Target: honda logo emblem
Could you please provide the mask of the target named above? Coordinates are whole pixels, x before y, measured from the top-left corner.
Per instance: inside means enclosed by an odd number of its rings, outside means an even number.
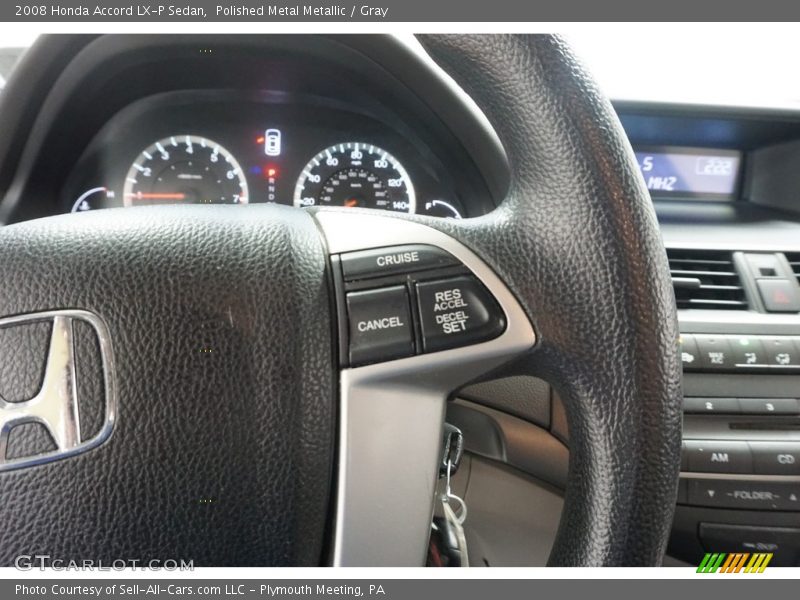
[[[61,310],[11,317],[0,319],[0,328],[47,322],[52,324],[41,388],[33,398],[19,402],[9,402],[0,397],[0,471],[15,469],[37,465],[75,455],[100,445],[109,437],[113,429],[116,409],[112,356],[108,331],[103,321],[91,312],[74,310]],[[97,338],[103,370],[105,395],[104,420],[99,430],[89,439],[81,440],[80,411],[80,400],[78,392],[74,335],[74,324],[79,321],[86,323],[92,327]],[[16,458],[8,458],[10,432],[16,427],[27,423],[36,423],[44,426],[52,438],[55,449],[47,452]]]

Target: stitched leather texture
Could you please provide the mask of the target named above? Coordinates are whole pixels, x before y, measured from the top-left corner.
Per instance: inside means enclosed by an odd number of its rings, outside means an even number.
[[[335,392],[334,362],[325,253],[317,230],[309,214],[284,207],[264,205],[243,207],[183,206],[111,210],[32,221],[0,229],[0,315],[11,315],[66,308],[86,309],[99,315],[108,325],[116,363],[115,380],[118,387],[118,420],[111,438],[103,445],[82,455],[41,466],[0,474],[0,565],[10,565],[18,554],[47,554],[60,559],[185,559],[198,566],[317,565],[321,559],[330,492]]]
[[[511,172],[510,192],[501,207],[485,217],[467,221],[430,223],[458,237],[492,265],[525,307],[539,337],[536,349],[518,369],[551,382],[565,402],[570,435],[570,472],[563,513],[550,565],[659,565],[663,556],[674,511],[679,470],[681,427],[681,376],[677,345],[678,335],[674,297],[654,211],[615,112],[560,38],[551,36],[423,36],[419,39],[433,57],[481,107],[498,132],[508,154]]]

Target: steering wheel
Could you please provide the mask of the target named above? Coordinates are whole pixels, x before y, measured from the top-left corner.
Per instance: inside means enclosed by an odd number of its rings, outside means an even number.
[[[32,364],[45,367],[40,392],[0,402],[0,520],[4,525],[0,564],[12,564],[18,555],[48,554],[58,559],[193,559],[196,565],[422,565],[426,554],[447,396],[460,386],[500,368],[549,380],[565,402],[570,434],[569,475],[562,518],[549,563],[556,566],[658,565],[663,557],[675,505],[680,457],[681,383],[675,303],[655,215],[614,110],[557,36],[482,36],[425,36],[419,39],[434,60],[472,97],[494,127],[508,155],[512,182],[503,204],[485,217],[455,221],[354,210],[304,210],[273,205],[241,207],[183,206],[109,210],[30,221],[0,229],[0,360],[2,377],[25,388]],[[379,278],[359,287],[344,264],[372,250],[411,246],[446,260],[445,278],[470,280],[496,315],[494,332],[440,347],[418,340],[409,354],[357,360],[352,356],[354,295],[370,287],[407,289],[406,317],[414,320],[418,339],[425,324],[412,301],[421,302],[423,277],[405,274],[403,285]],[[49,426],[56,447],[32,459],[19,459],[27,438],[13,439],[11,426],[27,421]],[[75,420],[76,407],[86,396],[101,397],[97,431],[89,433]],[[17,352],[21,328],[43,326],[50,336],[30,354]],[[91,368],[81,357],[99,357]]]

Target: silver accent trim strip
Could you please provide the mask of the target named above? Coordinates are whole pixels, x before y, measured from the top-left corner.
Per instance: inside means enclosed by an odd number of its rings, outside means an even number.
[[[534,331],[525,313],[506,286],[479,257],[451,237],[422,224],[390,217],[347,211],[326,211],[315,212],[331,254],[411,243],[428,244],[444,249],[460,260],[494,295],[505,314],[508,328],[500,337],[484,343],[367,366],[342,370],[340,381],[339,467],[337,479],[333,564],[339,566],[424,566],[430,531],[446,400],[453,391],[532,347],[535,342]]]
[[[697,472],[685,472],[681,471],[680,478],[687,479],[720,480],[733,482],[740,481],[750,481],[778,483],[800,483],[800,476],[772,475],[742,474],[713,473]]]
[[[662,224],[660,228],[664,245],[669,250],[709,250],[739,252],[770,253],[789,253],[800,252],[800,245],[797,241],[797,230],[787,230],[785,222],[774,221],[763,224],[758,228],[732,224],[730,230],[721,232],[720,225],[708,225],[687,227],[670,223]]]
[[[111,436],[116,418],[116,390],[113,376],[114,362],[108,329],[103,321],[95,314],[81,310],[56,310],[4,318],[0,319],[0,328],[52,320],[51,338],[41,390],[35,397],[24,402],[10,403],[0,399],[0,472],[40,465],[48,462],[73,456],[99,446]],[[101,430],[89,440],[81,441],[73,339],[73,324],[75,320],[87,322],[94,328],[99,344],[104,373],[105,401],[105,419]],[[58,449],[47,453],[5,461],[9,433],[13,427],[24,422],[38,422],[48,427]]]

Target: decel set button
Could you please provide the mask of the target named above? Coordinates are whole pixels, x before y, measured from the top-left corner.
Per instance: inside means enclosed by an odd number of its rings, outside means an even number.
[[[473,276],[460,276],[441,280],[416,283],[424,352],[433,352],[489,340],[499,336],[505,329],[505,321],[502,311],[488,292]]]

